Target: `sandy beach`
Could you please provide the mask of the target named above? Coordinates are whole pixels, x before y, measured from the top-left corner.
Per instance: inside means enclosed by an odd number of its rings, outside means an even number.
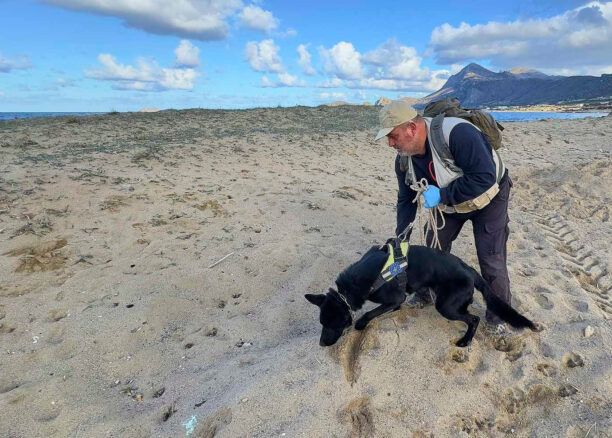
[[[383,243],[394,232],[397,183],[393,169],[394,150],[374,141],[378,108],[342,106],[238,111],[194,110],[21,120],[0,123],[0,435],[8,437],[523,437],[612,437],[611,255],[612,118],[505,123],[503,156],[514,182],[510,208],[509,269],[515,308],[546,327],[542,332],[515,332],[501,339],[478,331],[471,347],[461,350],[452,343],[464,332],[464,324],[448,322],[432,308],[404,309],[372,323],[364,332],[349,331],[334,348],[319,348],[318,310],[303,298],[304,293],[322,293],[332,286],[337,274],[373,245]],[[469,225],[454,245],[453,252],[474,267],[478,266]],[[482,296],[477,293],[473,313],[484,316]]]

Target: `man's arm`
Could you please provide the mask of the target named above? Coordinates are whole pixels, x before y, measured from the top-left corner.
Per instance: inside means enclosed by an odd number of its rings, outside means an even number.
[[[468,123],[460,123],[451,130],[449,141],[449,146],[455,162],[463,170],[463,176],[457,179],[444,188],[440,188],[441,203],[447,205],[456,205],[479,196],[490,188],[496,181],[496,170],[492,155],[491,148],[480,131]]]
[[[416,195],[416,194],[405,182],[406,172],[401,171],[400,166],[400,156],[398,155],[395,161],[395,170],[398,181],[398,189],[399,187],[397,203],[397,227],[395,232],[396,236],[403,232],[406,227],[413,221],[416,215],[417,204],[412,202]]]

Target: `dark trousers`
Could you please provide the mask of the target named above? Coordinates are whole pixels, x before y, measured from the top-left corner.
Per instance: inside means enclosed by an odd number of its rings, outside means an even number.
[[[475,244],[482,277],[490,284],[494,294],[507,303],[511,305],[511,298],[510,285],[507,267],[507,243],[509,232],[508,202],[512,182],[507,172],[500,182],[500,191],[486,207],[480,210],[463,214],[449,214],[444,216],[445,220],[445,227],[438,231],[438,237],[443,251],[450,252],[453,242],[459,234],[465,222],[469,220],[472,222]],[[487,311],[486,320],[491,323],[497,324],[503,322],[493,314]],[[431,245],[432,233],[427,234],[427,244]]]

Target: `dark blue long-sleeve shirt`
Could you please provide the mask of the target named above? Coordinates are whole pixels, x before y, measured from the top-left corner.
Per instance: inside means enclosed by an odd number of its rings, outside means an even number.
[[[496,182],[496,170],[491,148],[482,133],[470,124],[466,123],[460,123],[453,128],[449,137],[449,147],[456,165],[463,170],[463,175],[452,182],[446,187],[440,189],[441,203],[447,205],[456,205],[468,200],[476,198],[490,188]],[[395,162],[395,169],[398,180],[397,222],[396,235],[403,231],[409,223],[415,219],[417,204],[412,202],[417,194],[405,182],[406,172],[402,172],[400,168],[400,159],[399,154]],[[417,180],[427,178],[428,184],[440,187],[435,179],[431,153],[431,147],[427,138],[426,143],[426,153],[420,156],[411,156]]]

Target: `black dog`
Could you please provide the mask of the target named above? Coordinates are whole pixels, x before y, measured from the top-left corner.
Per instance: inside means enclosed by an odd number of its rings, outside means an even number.
[[[397,278],[385,283],[375,291],[371,289],[388,257],[387,245],[372,247],[360,260],[347,268],[336,279],[337,291],[332,288],[325,294],[306,294],[305,298],[320,308],[320,322],[323,326],[320,341],[320,346],[332,346],[341,337],[345,329],[352,325],[351,311],[359,310],[367,300],[380,304],[357,320],[354,327],[358,330],[363,330],[372,319],[390,311],[398,310],[406,298],[406,294],[424,288],[429,288],[435,292],[435,307],[440,314],[450,320],[464,321],[468,325],[467,333],[455,344],[461,348],[470,344],[477,328],[480,318],[468,312],[468,307],[473,301],[474,287],[482,293],[488,309],[515,328],[528,327],[536,332],[537,328],[532,322],[495,296],[490,287],[481,275],[454,255],[427,247],[414,245],[410,246],[407,257],[408,263],[406,270],[406,289],[401,291]]]

